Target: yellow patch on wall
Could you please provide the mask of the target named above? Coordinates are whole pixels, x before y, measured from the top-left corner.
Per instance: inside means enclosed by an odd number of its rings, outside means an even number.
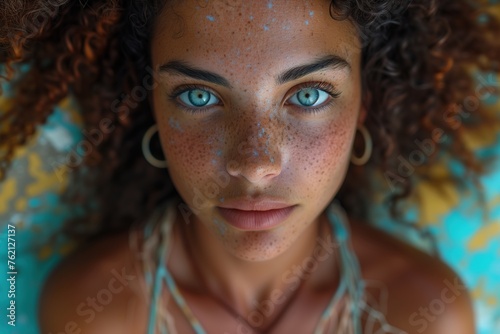
[[[7,211],[9,207],[9,202],[16,196],[17,192],[17,183],[15,179],[6,179],[0,187],[0,214],[5,214]]]
[[[52,172],[47,172],[43,171],[42,166],[43,164],[41,158],[35,153],[30,153],[28,157],[28,161],[29,171],[30,175],[36,180],[26,188],[26,192],[27,196],[32,197],[40,195],[48,191],[54,191],[58,192],[62,190],[65,186],[65,182],[61,182],[58,178],[56,174]]]
[[[468,251],[476,251],[482,248],[485,248],[490,241],[495,238],[500,237],[500,221],[494,221],[489,223],[473,235],[469,241],[468,246]]]
[[[27,208],[27,202],[26,198],[22,197],[18,199],[17,198],[15,205],[15,210],[21,212],[25,212]]]
[[[491,296],[491,295],[487,297],[487,304],[491,306],[496,306],[498,304],[498,300],[493,296]]]
[[[496,141],[497,133],[493,131],[475,130],[464,131],[463,134],[465,143],[469,149],[473,150],[477,150],[483,148],[493,145]]]
[[[422,226],[432,225],[436,223],[440,223],[440,217],[446,214],[459,203],[459,196],[453,183],[443,181],[442,183],[438,184],[422,181],[416,185],[415,190],[420,205],[419,218],[419,224]],[[441,165],[437,165],[433,167],[432,172],[434,176],[443,177],[447,176],[449,173],[445,167]]]

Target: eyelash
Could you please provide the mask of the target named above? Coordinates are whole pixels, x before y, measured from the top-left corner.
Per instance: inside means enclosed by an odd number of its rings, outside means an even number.
[[[318,107],[302,108],[300,106],[294,105],[296,107],[305,110],[309,114],[314,114],[319,113],[323,110],[331,106],[334,102],[341,94],[340,92],[335,89],[333,85],[327,82],[321,81],[319,82],[311,82],[300,84],[293,96],[305,88],[312,88],[324,91],[330,96],[330,99],[322,105]],[[177,99],[178,96],[187,91],[194,90],[198,89],[206,91],[216,96],[215,92],[206,86],[194,84],[189,84],[178,87],[172,91],[168,96],[169,100],[172,102],[178,107],[192,114],[201,113],[215,106],[216,105],[211,105],[207,107],[195,108],[188,107],[183,104],[178,102]]]

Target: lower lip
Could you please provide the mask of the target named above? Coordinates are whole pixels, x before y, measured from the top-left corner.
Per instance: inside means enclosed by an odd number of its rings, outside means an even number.
[[[230,224],[238,229],[247,230],[262,230],[272,228],[278,225],[289,217],[296,206],[291,206],[286,208],[263,211],[248,211],[218,207],[220,215]]]

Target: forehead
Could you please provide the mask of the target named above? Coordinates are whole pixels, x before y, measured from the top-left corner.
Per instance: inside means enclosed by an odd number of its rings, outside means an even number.
[[[237,0],[198,0],[168,1],[156,20],[153,32],[151,48],[153,64],[157,64],[174,59],[187,61],[194,64],[202,64],[206,68],[224,66],[228,69],[263,71],[270,66],[286,67],[287,63],[307,62],[312,57],[334,54],[346,59],[354,68],[360,57],[360,43],[354,26],[348,21],[337,21],[331,18],[329,11],[330,1],[320,0],[305,1],[301,0],[259,0],[255,1]]]

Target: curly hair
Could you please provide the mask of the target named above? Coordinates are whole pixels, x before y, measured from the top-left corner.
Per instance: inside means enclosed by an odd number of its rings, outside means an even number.
[[[82,161],[69,156],[67,163],[58,167],[73,179],[64,199],[75,205],[88,205],[85,215],[68,222],[65,231],[75,236],[106,233],[129,227],[167,198],[178,195],[166,171],[151,166],[141,157],[141,139],[146,129],[154,123],[151,107],[145,95],[144,82],[150,75],[150,40],[156,17],[168,0],[78,0],[52,0],[42,1],[4,0],[0,5],[0,62],[5,64],[6,74],[3,78],[11,82],[15,92],[9,110],[0,112],[0,180],[4,178],[16,148],[26,143],[62,99],[71,94],[80,103],[85,129],[106,129],[95,143],[82,142],[79,156]],[[461,164],[466,175],[455,175],[453,181],[457,184],[470,177],[475,178],[486,171],[486,161],[479,159],[466,144],[466,136],[475,131],[492,131],[498,128],[498,118],[480,102],[484,96],[498,93],[492,85],[483,85],[479,90],[471,70],[500,72],[500,43],[494,34],[500,32],[500,23],[486,5],[462,0],[383,0],[377,1],[331,0],[330,14],[334,20],[351,20],[357,28],[362,42],[362,77],[365,105],[368,111],[366,125],[375,143],[372,158],[364,167],[351,166],[337,197],[351,215],[367,219],[359,204],[381,190],[370,181],[374,173],[386,178],[392,187],[387,196],[394,218],[400,217],[396,204],[411,195],[416,181],[431,178],[430,169],[444,159],[451,159]],[[420,155],[413,172],[401,175],[401,157],[408,159],[415,150],[417,142],[433,149]],[[355,140],[355,150],[362,150],[364,145]],[[29,64],[29,69],[23,73],[18,65]]]

